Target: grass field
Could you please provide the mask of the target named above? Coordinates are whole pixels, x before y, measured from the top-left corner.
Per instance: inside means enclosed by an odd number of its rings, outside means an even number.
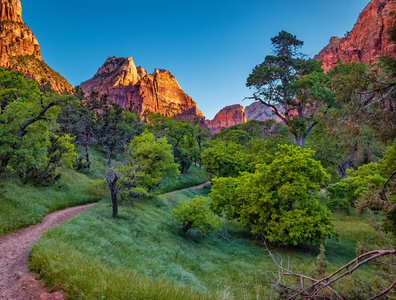
[[[65,208],[99,201],[106,196],[103,185],[98,183],[105,177],[106,171],[106,160],[104,154],[97,150],[91,150],[92,171],[83,173],[68,169],[61,169],[62,176],[60,180],[54,185],[47,187],[37,187],[30,184],[22,184],[18,177],[10,178],[5,184],[5,193],[0,195],[0,235],[12,232],[17,230],[40,222],[48,214]],[[200,184],[209,180],[208,174],[200,168],[192,166],[187,174],[182,174],[177,182],[164,182],[157,193],[163,193],[180,189]]]
[[[67,223],[51,230],[42,236],[32,249],[30,266],[50,286],[57,284],[63,286],[69,299],[152,299],[269,299],[276,296],[269,283],[276,268],[263,246],[234,222],[222,221],[221,230],[229,236],[229,241],[222,238],[218,232],[206,237],[201,237],[195,232],[183,236],[179,231],[179,225],[171,217],[171,212],[176,203],[190,199],[198,195],[206,195],[210,189],[206,188],[198,191],[186,191],[159,197],[151,201],[134,203],[130,206],[121,208],[119,220],[111,219],[111,208],[108,200],[101,201],[90,210]],[[326,247],[326,255],[328,262],[328,271],[333,270],[355,257],[357,241],[363,240],[369,245],[375,245],[380,237],[373,227],[369,225],[369,217],[347,216],[335,214],[334,222],[339,233],[339,241],[331,240]],[[339,284],[347,298],[366,299],[385,280],[369,265]],[[310,274],[316,269],[315,260],[319,250],[315,248],[272,248],[272,252],[278,254],[296,272]]]

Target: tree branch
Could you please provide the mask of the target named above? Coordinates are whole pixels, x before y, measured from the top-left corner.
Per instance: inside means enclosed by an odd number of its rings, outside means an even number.
[[[27,134],[27,130],[26,132],[27,127],[33,124],[38,121],[43,120],[50,120],[45,115],[48,110],[52,107],[58,105],[58,102],[54,101],[53,101],[42,109],[38,116],[32,119],[25,122],[20,128],[18,132],[18,137],[21,138]]]

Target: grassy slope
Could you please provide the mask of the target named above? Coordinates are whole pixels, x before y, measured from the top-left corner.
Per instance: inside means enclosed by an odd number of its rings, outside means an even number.
[[[200,298],[204,292],[207,298],[213,297],[229,299],[267,299],[272,295],[267,276],[262,274],[267,271],[275,270],[275,266],[261,245],[250,238],[247,232],[232,222],[222,221],[222,229],[228,231],[231,241],[225,241],[217,233],[205,238],[201,238],[195,234],[181,235],[178,231],[178,224],[171,217],[171,211],[176,202],[188,200],[198,194],[205,195],[209,190],[205,189],[198,191],[186,191],[167,196],[162,196],[151,202],[134,203],[132,207],[122,207],[119,220],[111,220],[109,203],[103,200],[91,210],[63,225],[49,231],[35,245],[32,251],[31,267],[45,279],[49,285],[58,284],[64,287],[70,299],[97,299],[104,295],[106,299],[129,299],[135,297],[139,299],[194,299],[193,295]],[[363,239],[374,245],[378,240],[379,236],[364,217],[335,215],[335,223],[340,235],[339,241],[329,241],[326,251],[330,271],[346,262],[355,256],[356,241]],[[290,257],[290,266],[294,271],[309,274],[315,269],[314,261],[318,253],[311,249],[295,249],[279,248],[272,250],[286,258]],[[348,294],[352,298],[365,297],[382,279],[370,268],[364,268],[342,285],[343,290],[358,290],[360,295]],[[185,286],[169,294],[165,287],[175,289],[173,285],[166,284],[166,280]],[[370,285],[360,285],[358,278],[366,279]],[[196,290],[197,294],[192,294],[190,285]],[[150,291],[150,296],[144,294]]]
[[[100,153],[93,151],[91,155],[93,162],[93,172],[90,174],[83,174],[73,170],[67,169],[61,170],[62,177],[55,185],[47,187],[36,187],[29,184],[22,184],[18,178],[11,178],[6,184],[6,192],[0,195],[0,235],[11,232],[38,223],[49,213],[69,207],[100,201],[104,194],[98,193],[94,186],[96,181],[103,176],[104,171],[101,166],[105,165],[105,159]]]
[[[23,184],[16,178],[11,178],[6,184],[6,194],[0,194],[0,235],[12,232],[25,227],[38,223],[47,215],[55,211],[70,207],[99,201],[104,196],[100,188],[94,184],[104,177],[107,170],[106,163],[105,154],[98,150],[91,150],[92,170],[88,175],[67,169],[62,170],[62,177],[55,185],[47,187],[36,187],[29,184]],[[208,174],[198,167],[191,167],[188,174],[183,174],[177,182],[165,182],[161,188],[160,192],[166,192],[180,189],[200,184],[206,182],[209,178]]]

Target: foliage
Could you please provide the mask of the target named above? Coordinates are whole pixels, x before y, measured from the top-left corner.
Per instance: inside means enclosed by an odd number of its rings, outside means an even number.
[[[380,212],[386,217],[384,223],[384,228],[388,231],[396,233],[395,209],[396,197],[395,191],[396,179],[396,143],[391,144],[393,145],[388,146],[383,158],[377,163],[370,163],[362,166],[355,170],[348,170],[348,177],[343,179],[339,182],[331,185],[328,188],[333,207],[335,209],[345,208],[347,202],[350,207],[356,207],[359,212],[363,212],[368,209]]]
[[[36,186],[42,185],[44,186],[53,184],[60,179],[61,174],[58,170],[59,167],[64,167],[68,168],[73,169],[75,162],[77,158],[77,154],[75,151],[75,147],[72,143],[72,138],[68,135],[63,136],[61,137],[51,134],[49,138],[50,144],[47,149],[47,154],[48,162],[45,167],[36,167],[28,169],[26,176],[26,181],[32,182]]]
[[[72,153],[69,136],[59,137],[59,142],[54,142],[54,137],[52,130],[56,125],[56,121],[60,106],[73,100],[71,96],[55,95],[50,93],[42,94],[37,83],[30,79],[26,79],[22,73],[13,71],[7,71],[0,69],[0,134],[0,160],[1,164],[0,169],[0,173],[9,171],[18,173],[21,177],[26,177],[28,172],[32,170],[42,170],[38,173],[45,173],[52,165],[53,154],[59,151],[66,153]],[[45,177],[55,178],[54,176],[47,174],[41,174]],[[66,159],[66,155],[62,155],[62,159]],[[53,148],[57,145],[59,149]]]
[[[314,126],[318,125],[317,118],[317,113],[322,106],[331,105],[333,100],[332,95],[327,86],[328,77],[322,72],[321,63],[314,60],[306,60],[302,59],[303,55],[299,51],[303,44],[297,37],[287,32],[282,31],[275,37],[271,39],[274,49],[275,55],[266,56],[265,61],[254,68],[253,72],[249,76],[247,80],[247,86],[255,90],[253,96],[248,98],[257,101],[271,109],[278,118],[287,126],[297,145],[303,146],[306,138]]]
[[[210,147],[203,151],[202,156],[202,163],[203,167],[206,171],[219,177],[230,176],[238,176],[240,172],[247,171],[247,166],[246,147],[232,142],[213,141]]]
[[[239,178],[221,178],[213,180],[213,187],[210,196],[212,198],[211,207],[218,215],[224,215],[230,219],[236,219],[244,226],[248,228],[252,234],[259,236],[273,243],[280,243],[284,245],[311,244],[319,244],[335,234],[333,228],[330,215],[326,209],[320,205],[316,195],[319,191],[321,186],[328,177],[320,163],[312,158],[314,151],[307,149],[296,148],[285,145],[279,147],[279,152],[275,154],[274,160],[269,164],[259,165],[254,173],[243,173]]]
[[[336,102],[332,108],[327,110],[327,114],[322,118],[322,128],[326,131],[328,136],[337,140],[338,147],[344,153],[345,162],[342,167],[342,175],[346,175],[344,169],[355,168],[373,161],[377,161],[383,152],[383,145],[396,138],[395,110],[396,88],[396,79],[394,71],[395,59],[383,57],[373,67],[362,63],[338,63],[329,73],[329,81],[328,86],[335,95]]]
[[[197,123],[190,121],[176,120],[159,115],[151,115],[149,118],[148,129],[157,137],[166,137],[168,141],[172,146],[175,161],[180,165],[180,170],[184,173],[188,171],[193,162],[199,162],[202,149],[209,135],[209,131],[204,129]]]
[[[141,133],[141,127],[138,116],[124,109],[116,103],[109,103],[106,93],[102,95],[98,101],[98,94],[92,93],[92,94],[89,100],[91,110],[95,112],[94,134],[98,145],[102,146],[106,152],[107,156],[108,166],[112,167],[112,156],[114,152],[123,152],[131,139]]]
[[[184,294],[181,299],[191,299],[199,293],[205,293],[204,299],[212,295],[217,299],[278,299],[269,282],[275,282],[277,278],[267,277],[268,271],[277,270],[272,261],[259,241],[252,239],[247,230],[236,223],[221,219],[221,230],[227,233],[228,240],[216,232],[202,240],[194,234],[178,235],[178,222],[171,217],[175,203],[186,202],[199,195],[206,196],[209,190],[191,190],[161,196],[151,201],[136,202],[132,207],[121,206],[119,219],[109,218],[107,198],[88,211],[68,222],[45,233],[34,246],[31,255],[31,266],[49,286],[60,285],[70,299],[80,298],[89,299],[124,299],[131,295],[145,299],[165,297],[175,299],[178,294],[165,295],[164,283],[174,293],[173,284],[182,289],[191,288],[190,294]],[[338,240],[330,240],[326,245],[327,272],[332,272],[355,257],[356,242],[363,239],[373,248],[380,239],[379,233],[370,225],[367,216],[348,216],[336,213],[334,217],[334,223],[339,236]],[[348,299],[364,299],[376,293],[388,280],[372,265],[368,265],[339,288]],[[284,265],[288,265],[300,274],[310,274],[316,270],[314,262],[318,254],[317,249],[302,247],[270,247],[273,252],[285,258]],[[357,283],[364,280],[364,285]]]
[[[118,184],[121,190],[123,199],[134,199],[149,196],[153,189],[159,186],[165,178],[172,178],[176,180],[179,174],[178,164],[175,163],[170,144],[168,144],[166,137],[157,139],[146,129],[140,136],[134,138],[130,143],[128,149],[128,155],[127,162],[122,166],[116,170],[121,177]]]
[[[191,229],[197,229],[200,233],[204,234],[208,234],[212,232],[219,227],[219,222],[213,217],[208,205],[208,198],[200,196],[193,199],[187,202],[181,203],[178,204],[173,211],[172,216],[176,219],[182,223],[182,227],[181,231],[185,233]]]

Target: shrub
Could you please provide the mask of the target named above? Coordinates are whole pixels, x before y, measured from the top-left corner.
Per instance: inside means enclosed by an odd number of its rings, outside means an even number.
[[[200,196],[195,198],[188,202],[178,204],[173,211],[173,217],[182,223],[182,227],[181,231],[185,233],[191,229],[196,228],[200,233],[204,234],[208,234],[212,232],[219,227],[219,222],[214,217],[208,206],[208,198]]]

